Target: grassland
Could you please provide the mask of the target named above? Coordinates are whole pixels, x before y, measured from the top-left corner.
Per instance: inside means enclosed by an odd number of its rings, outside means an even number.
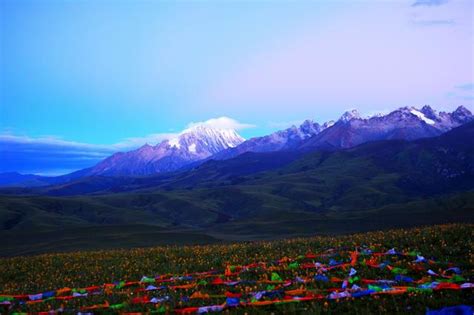
[[[395,273],[387,268],[369,268],[370,256],[364,256],[363,251],[385,252],[392,248],[405,255],[388,255],[378,261],[399,269],[400,273],[419,281],[415,286],[438,281],[455,284],[474,282],[473,224],[452,224],[422,228],[402,229],[332,237],[322,236],[284,240],[189,246],[169,246],[123,250],[94,251],[53,254],[25,257],[4,258],[0,260],[0,294],[32,294],[69,287],[75,292],[85,292],[84,288],[98,285],[97,294],[69,300],[50,299],[45,301],[12,306],[11,311],[33,311],[65,309],[71,311],[95,307],[101,312],[132,311],[156,311],[170,313],[193,306],[221,305],[226,302],[225,293],[242,294],[241,302],[250,302],[251,291],[283,291],[287,294],[304,288],[305,295],[314,296],[312,300],[295,303],[278,303],[262,306],[232,307],[224,311],[232,313],[328,313],[377,314],[382,312],[399,313],[423,313],[428,309],[460,304],[472,304],[472,289],[456,290],[411,289],[403,294],[374,294],[358,298],[327,299],[328,290],[342,287],[337,280],[321,283],[313,280],[318,270],[303,268],[304,264],[314,264],[317,260],[328,266],[330,258],[347,263],[351,258],[346,254],[357,249],[361,253],[353,267],[357,270],[360,280],[353,277],[354,283],[364,287],[368,285],[360,279],[395,279]],[[327,273],[334,278],[347,279],[348,268],[341,268]],[[444,271],[451,267],[458,267],[461,271],[460,278],[443,277]],[[234,285],[211,285],[217,277],[227,281],[242,281]],[[241,266],[260,263],[258,268],[250,272],[237,272]],[[275,271],[282,277],[282,282],[267,282]],[[162,298],[168,296],[169,300],[158,303],[144,302],[153,297]],[[419,264],[412,262],[417,258],[416,254],[424,256],[428,261]],[[144,291],[145,285],[154,284],[160,290]],[[199,299],[189,299],[196,292],[209,296]],[[196,272],[213,271],[208,277],[196,276]],[[113,284],[110,291],[102,290],[105,283]],[[160,282],[155,279],[170,279],[174,277],[174,282]],[[152,278],[149,283],[143,281],[143,275]],[[308,253],[325,253],[313,258]],[[193,279],[176,277],[193,274]],[[428,268],[433,270],[437,276],[427,274]],[[293,269],[290,264],[297,262],[299,267]],[[230,274],[225,271],[230,266],[234,268]],[[310,280],[306,282],[294,281],[298,278]],[[277,298],[265,297],[269,301]],[[410,285],[405,282],[397,285]]]

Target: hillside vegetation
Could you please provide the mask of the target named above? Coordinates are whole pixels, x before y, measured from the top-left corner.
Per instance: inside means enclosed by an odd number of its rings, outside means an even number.
[[[271,154],[246,154],[230,161],[210,161],[195,169],[186,172],[154,178],[140,178],[124,180],[111,178],[93,178],[50,188],[31,194],[5,194],[0,197],[0,235],[10,241],[0,245],[2,255],[36,253],[49,250],[60,243],[63,250],[98,248],[113,248],[113,238],[124,239],[123,246],[150,246],[154,240],[161,245],[171,233],[177,237],[168,239],[174,243],[187,244],[234,240],[267,239],[304,235],[349,233],[388,228],[457,222],[474,222],[474,148],[467,139],[472,138],[474,127],[471,123],[438,137],[410,142],[400,141],[385,141],[368,143],[352,149],[332,152],[310,152],[290,158],[287,153],[279,153],[272,157],[281,157],[285,163],[272,163],[267,167]],[[87,235],[97,235],[96,242]],[[86,194],[99,186],[99,191]],[[87,233],[79,232],[86,227]]]
[[[237,314],[281,312],[376,314],[383,312],[396,313],[424,313],[426,309],[471,303],[472,289],[468,285],[474,281],[473,241],[474,225],[452,224],[424,228],[402,229],[334,237],[320,237],[300,238],[269,242],[265,241],[201,246],[171,246],[125,250],[78,252],[66,254],[50,254],[28,257],[5,258],[0,260],[0,299],[12,303],[12,310],[34,312],[60,308],[66,311],[144,311],[193,313],[200,307],[213,305]],[[267,292],[261,297],[255,297],[255,292]],[[37,299],[21,305],[21,300]],[[349,287],[345,290],[343,281],[348,281]]]

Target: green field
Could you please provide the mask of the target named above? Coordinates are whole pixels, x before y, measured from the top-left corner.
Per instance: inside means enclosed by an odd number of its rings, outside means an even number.
[[[474,281],[473,224],[451,224],[431,227],[393,230],[341,236],[322,236],[282,240],[188,246],[167,246],[124,250],[92,251],[22,257],[4,258],[0,260],[0,294],[33,294],[64,288],[73,289],[67,292],[85,293],[84,288],[98,285],[97,294],[69,300],[60,300],[53,298],[39,302],[13,306],[11,311],[39,311],[62,308],[69,310],[85,310],[95,306],[99,312],[134,311],[155,311],[172,313],[186,308],[211,305],[223,305],[226,301],[225,292],[241,295],[241,306],[228,308],[224,312],[237,313],[330,313],[377,314],[383,312],[420,314],[430,309],[459,304],[472,304],[472,289],[455,290],[421,289],[420,285],[440,282],[455,286]],[[348,279],[363,288],[368,286],[364,279],[395,279],[398,274],[413,278],[416,283],[399,282],[390,286],[405,286],[414,287],[401,294],[383,294],[379,292],[367,296],[332,299],[328,299],[328,292],[341,287],[341,283],[333,279]],[[317,261],[329,267],[331,259],[347,264],[355,250],[358,254],[355,264],[351,265],[357,270],[357,277],[347,277],[349,267],[345,266],[326,272],[332,280],[322,283],[313,279],[320,270],[304,268],[305,264],[313,264]],[[284,292],[285,297],[264,297],[261,301],[283,301],[264,306],[251,301],[252,292],[261,290],[271,292]],[[304,295],[315,298],[309,301],[289,302],[288,295],[303,289]],[[372,256],[367,250],[384,253],[393,247],[404,255],[392,255]],[[233,285],[215,285],[210,282],[218,278],[227,281],[242,281]],[[377,268],[369,267],[370,259],[390,265]],[[458,267],[462,272],[458,275],[444,273],[450,267]],[[150,298],[162,298],[166,296],[171,300],[150,304]],[[149,283],[162,288],[154,291],[143,291]],[[268,282],[274,272],[281,276],[281,281]],[[240,269],[243,265],[259,263],[254,269]],[[413,263],[419,254],[427,259],[422,263]],[[196,292],[205,296],[199,299],[188,299]],[[214,271],[211,276],[195,275],[207,271]],[[173,281],[160,283],[158,279],[173,279]],[[309,281],[303,283],[295,281],[298,277]],[[427,274],[428,269],[433,270],[437,275]],[[107,292],[104,288],[107,283],[112,284]],[[192,275],[188,280],[177,276]],[[223,271],[232,268],[232,272],[228,274]],[[318,254],[315,258],[307,253]],[[253,285],[246,281],[256,281]]]
[[[381,229],[461,222],[473,222],[474,192],[453,193],[429,198],[416,198],[407,202],[383,204],[365,209],[357,205],[357,200],[341,197],[348,205],[344,208],[335,205],[340,203],[335,199],[330,210],[315,210],[302,206],[297,196],[290,197],[264,193],[272,187],[257,187],[238,187],[182,192],[149,192],[94,196],[69,197],[25,196],[7,196],[0,198],[0,222],[7,223],[17,219],[18,223],[13,228],[0,231],[0,238],[7,241],[0,243],[0,256],[9,256],[61,251],[142,247],[166,244],[209,244],[220,242],[284,238],[309,235],[330,235],[362,232]],[[223,220],[219,209],[229,206],[228,220]],[[287,189],[285,193],[290,193],[294,189]],[[381,194],[375,191],[371,196]],[[310,186],[306,191],[311,194]],[[225,199],[234,198],[233,202]]]

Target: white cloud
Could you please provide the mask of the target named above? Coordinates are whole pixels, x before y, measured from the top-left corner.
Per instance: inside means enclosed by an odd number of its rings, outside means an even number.
[[[49,136],[45,137],[30,137],[21,135],[5,134],[0,134],[0,153],[2,157],[2,162],[0,166],[0,172],[6,172],[15,171],[26,174],[30,173],[39,174],[52,174],[56,175],[92,166],[101,160],[113,154],[116,150],[113,146],[105,145],[99,145],[68,141],[54,137]]]
[[[17,144],[26,145],[55,147],[60,148],[65,153],[67,153],[66,149],[73,149],[76,154],[81,152],[89,154],[103,155],[102,153],[107,152],[112,153],[118,150],[133,149],[148,143],[149,144],[156,144],[162,141],[176,136],[176,133],[165,133],[151,134],[144,137],[135,137],[127,138],[115,144],[93,144],[64,140],[54,136],[40,137],[18,136],[20,135],[6,134],[0,134],[0,143]]]
[[[449,1],[447,0],[416,0],[412,5],[413,7],[420,6],[439,6],[447,3]]]
[[[75,169],[51,169],[53,170],[37,171],[31,171],[32,174],[42,176],[52,176],[50,177],[65,175],[63,174],[68,174],[73,172],[77,170]]]
[[[474,83],[465,83],[467,84],[463,84],[455,86],[456,89],[464,90],[465,91],[474,91]]]
[[[228,117],[223,116],[218,118],[213,118],[203,122],[191,122],[187,127],[188,129],[191,128],[202,125],[217,129],[228,129],[239,130],[256,127],[255,126],[255,125],[238,122],[238,121]]]
[[[464,83],[466,84],[456,85],[454,89],[446,93],[446,98],[454,100],[466,102],[470,102],[474,101],[474,83]],[[462,104],[465,105],[467,104]]]
[[[4,143],[31,144],[38,144],[54,146],[67,147],[75,148],[80,149],[89,149],[106,150],[110,149],[110,146],[104,145],[100,145],[90,144],[72,141],[63,140],[57,137],[52,136],[42,137],[36,137],[20,136],[8,133],[4,134],[0,134],[0,142]]]
[[[430,0],[428,1],[419,1],[420,5],[414,5],[410,16],[412,24],[419,26],[453,26],[457,25],[464,29],[469,26],[472,16],[472,12],[470,16],[469,9],[472,10],[466,2],[460,1],[434,1]],[[426,2],[426,4],[422,6],[421,2]]]

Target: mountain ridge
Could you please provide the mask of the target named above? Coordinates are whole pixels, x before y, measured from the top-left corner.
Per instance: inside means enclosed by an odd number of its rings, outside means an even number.
[[[306,120],[301,124],[263,136],[245,140],[234,130],[227,128],[213,128],[202,124],[193,126],[185,130],[175,137],[161,142],[153,146],[148,144],[129,152],[118,152],[91,167],[58,177],[43,177],[35,175],[0,175],[0,187],[12,184],[19,186],[44,186],[65,183],[82,177],[99,176],[147,176],[172,172],[190,170],[210,160],[227,160],[248,152],[302,151],[333,150],[353,147],[366,142],[382,140],[397,139],[411,140],[439,135],[474,119],[472,114],[465,106],[460,106],[451,113],[437,111],[426,105],[419,109],[412,107],[401,107],[385,115],[380,114],[363,119],[356,109],[344,112],[338,120],[320,124],[311,120]]]
[[[243,142],[245,140],[232,129],[212,128],[202,124],[186,129],[177,136],[168,140],[165,140],[154,146],[147,144],[133,151],[116,153],[91,168],[87,175],[122,176],[140,176],[172,171],[176,170],[188,163],[203,159],[225,149],[234,147]]]
[[[381,140],[401,139],[406,140],[413,140],[422,138],[438,136],[447,131],[466,123],[474,120],[472,113],[464,107],[461,106],[451,113],[442,112],[438,113],[429,106],[425,105],[420,111],[414,107],[402,107],[385,115],[379,115],[367,118],[362,118],[356,111],[346,112],[341,117],[332,127],[309,139],[302,144],[299,148],[307,150],[349,148],[367,142]]]
[[[438,136],[410,141],[397,139],[368,142],[355,147],[333,151],[321,151],[307,152],[294,159],[291,151],[255,153],[250,152],[229,160],[211,160],[190,172],[138,178],[90,177],[76,183],[55,187],[56,191],[31,192],[27,195],[6,195],[2,190],[0,201],[0,236],[14,238],[25,231],[30,231],[27,241],[40,245],[44,233],[59,235],[91,226],[99,230],[104,226],[119,234],[124,225],[147,225],[149,229],[183,230],[199,232],[211,236],[244,240],[309,234],[349,232],[452,222],[474,222],[474,148],[471,141],[474,134],[474,122],[470,122]],[[267,165],[268,160],[279,164],[286,153],[289,160],[271,169],[245,170],[244,167]],[[97,190],[89,194],[81,193],[91,181],[96,181]],[[8,244],[0,246],[8,252]]]
[[[262,174],[276,171],[281,173],[283,169],[292,163],[304,160],[305,156],[315,158],[309,160],[310,166],[314,168],[315,163],[322,163],[325,159],[333,154],[350,155],[354,152],[373,151],[370,155],[378,163],[382,161],[380,167],[386,168],[390,165],[384,165],[390,158],[396,148],[405,147],[424,148],[423,143],[428,143],[430,147],[436,147],[436,159],[443,163],[451,160],[455,160],[445,172],[455,175],[456,165],[462,166],[469,171],[470,167],[465,166],[466,161],[472,164],[474,170],[474,154],[468,140],[473,134],[474,122],[470,122],[445,133],[437,137],[424,138],[410,141],[401,139],[383,140],[364,143],[354,147],[336,150],[301,151],[247,152],[229,160],[210,160],[190,170],[144,177],[115,177],[100,176],[86,177],[67,183],[44,188],[26,189],[22,193],[54,195],[73,195],[121,192],[152,188],[164,190],[187,189],[194,189],[198,187],[214,187],[243,184],[253,177],[257,178]],[[407,164],[420,153],[415,150],[410,154],[406,154],[390,164],[408,160]],[[452,147],[459,148],[465,151],[463,160],[459,160],[458,148],[453,151]],[[431,168],[428,172],[433,176],[438,172]],[[418,174],[418,169],[412,169],[411,173]],[[426,168],[420,161],[420,169]],[[307,166],[300,166],[302,172]]]

